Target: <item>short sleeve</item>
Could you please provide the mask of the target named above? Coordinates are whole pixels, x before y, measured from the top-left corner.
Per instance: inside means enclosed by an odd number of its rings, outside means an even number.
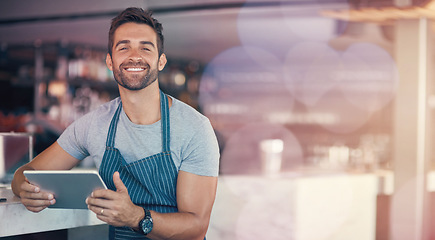
[[[57,142],[64,150],[72,156],[82,161],[85,157],[89,156],[89,152],[87,150],[87,140],[89,131],[94,113],[92,112],[87,114],[75,121],[65,129],[65,130],[58,139]]]
[[[206,119],[203,123],[195,128],[195,132],[192,136],[183,155],[183,158],[181,162],[180,170],[203,176],[218,176],[219,168],[219,159],[220,157],[218,144],[216,136],[212,127],[208,119]]]

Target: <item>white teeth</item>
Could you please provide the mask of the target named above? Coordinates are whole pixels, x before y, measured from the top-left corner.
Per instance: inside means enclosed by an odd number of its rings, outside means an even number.
[[[130,71],[142,71],[145,69],[143,68],[128,68],[125,70]]]

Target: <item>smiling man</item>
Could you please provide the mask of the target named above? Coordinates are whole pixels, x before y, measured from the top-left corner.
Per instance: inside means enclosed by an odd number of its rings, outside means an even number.
[[[74,122],[64,132],[55,143],[30,162],[16,171],[12,186],[13,190],[28,210],[38,212],[55,203],[56,200],[52,194],[41,190],[27,181],[23,175],[23,170],[48,170],[71,169],[86,157],[92,157],[99,171],[109,190],[95,190],[86,200],[90,210],[97,214],[98,218],[110,224],[110,239],[204,239],[208,228],[210,216],[216,193],[219,159],[219,150],[214,132],[208,119],[189,106],[172,97],[165,94],[159,89],[158,74],[165,66],[167,61],[163,49],[164,41],[161,24],[151,16],[150,12],[137,8],[128,8],[113,19],[109,34],[108,54],[106,60],[108,68],[112,70],[119,88],[120,96]]]
[[[141,28],[137,27],[137,23],[125,23],[117,28],[116,36],[122,36],[129,39],[119,39],[118,38],[111,55],[110,53],[106,59],[108,67],[114,72],[116,82],[124,88],[130,90],[138,90],[143,89],[157,80],[159,71],[163,70],[166,63],[166,58],[164,53],[160,54],[158,59],[156,59],[155,53],[158,53],[158,49],[156,45],[153,41],[142,40],[143,36],[152,36],[153,28]],[[132,57],[131,53],[134,48],[138,49],[137,55]],[[139,59],[143,57],[143,61],[130,61],[134,58]],[[115,52],[116,59],[111,56]],[[119,60],[120,62],[118,67]]]

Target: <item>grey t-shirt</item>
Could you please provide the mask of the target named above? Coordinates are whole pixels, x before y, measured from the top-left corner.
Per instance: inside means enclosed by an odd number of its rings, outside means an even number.
[[[216,137],[208,118],[204,116],[188,105],[172,97],[173,102],[169,112],[170,118],[170,147],[173,160],[176,167],[180,170],[203,176],[218,176],[219,166],[219,149]],[[105,149],[109,125],[116,110],[120,102],[120,98],[117,98],[107,103],[102,105],[95,110],[87,114],[74,122],[63,132],[57,141],[60,146],[67,152],[74,157],[81,160],[90,155],[97,168],[100,166]],[[128,163],[136,161],[158,153],[162,152],[162,142],[161,121],[148,125],[138,125],[131,122],[123,110],[122,110],[118,124],[115,140],[115,146]]]

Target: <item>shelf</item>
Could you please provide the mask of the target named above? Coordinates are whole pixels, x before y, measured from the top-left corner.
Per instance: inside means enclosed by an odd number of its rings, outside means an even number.
[[[112,91],[118,91],[118,87],[117,83],[113,80],[105,82],[94,80],[87,79],[81,78],[74,78],[76,79],[71,79],[67,81],[70,86],[75,87],[82,87],[86,86],[97,89],[101,90]]]

